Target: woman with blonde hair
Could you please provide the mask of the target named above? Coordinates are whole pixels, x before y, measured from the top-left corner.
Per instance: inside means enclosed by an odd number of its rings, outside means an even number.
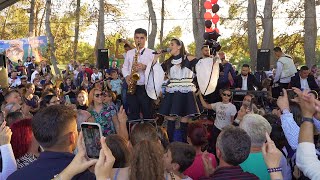
[[[102,132],[104,136],[107,136],[111,134],[116,134],[116,133],[122,136],[126,139],[128,139],[128,134],[126,125],[127,117],[123,108],[120,108],[119,112],[117,117],[117,112],[114,106],[109,106],[104,104],[103,102],[105,94],[100,90],[96,88],[94,88],[90,91],[89,96],[89,106],[88,110],[94,118],[96,123],[100,124],[102,128]]]
[[[88,97],[88,93],[86,91],[83,90],[79,91],[79,92],[77,96],[77,109],[86,110],[88,109],[89,104]]]
[[[130,180],[151,180],[149,179],[158,180],[169,180],[180,179],[179,177],[175,175],[171,172],[168,172],[165,170],[163,157],[164,157],[164,151],[162,145],[158,142],[146,140],[141,140],[138,144],[134,146],[132,158],[130,166]]]

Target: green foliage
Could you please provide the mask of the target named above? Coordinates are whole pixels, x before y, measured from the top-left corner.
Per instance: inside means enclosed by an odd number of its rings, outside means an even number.
[[[193,42],[187,46],[187,50],[189,54],[195,55],[196,51],[196,44],[197,43]]]
[[[169,47],[171,39],[176,38],[180,38],[182,35],[182,31],[181,26],[177,26],[173,27],[173,29],[169,31],[167,35],[163,37],[163,47]],[[158,49],[160,48],[160,44],[158,44],[155,46],[157,50]]]
[[[105,46],[108,50],[109,48],[109,56],[114,58],[115,54],[116,41],[121,38],[124,38],[124,36],[122,32],[117,32],[119,33],[114,33],[107,35],[106,35],[105,39],[106,37]],[[123,46],[125,45],[122,43],[120,43],[119,46],[119,53],[123,52],[125,51]],[[134,43],[134,42],[133,38],[126,38],[130,43]]]
[[[228,60],[232,63],[238,66],[240,66],[245,63],[249,63],[250,65],[250,59],[248,43],[248,36],[246,35],[234,34],[229,38],[219,40],[222,47],[221,51],[222,51],[226,52]]]
[[[182,31],[181,26],[176,26],[174,27],[173,28],[173,29],[169,31],[167,35],[163,37],[163,47],[169,47],[170,45],[170,41],[174,38],[180,38],[182,35]],[[156,44],[156,49],[160,49],[160,44]],[[170,55],[168,54],[166,54],[164,59],[166,59],[170,57]]]
[[[286,54],[288,54],[293,57],[294,61],[297,63],[301,64],[305,64],[304,47],[304,38],[301,34],[301,32],[298,32],[291,35],[283,34],[282,34],[275,38],[275,46],[280,46]]]
[[[93,54],[94,50],[94,46],[93,46],[86,42],[79,42],[78,47],[77,56],[77,60],[82,63],[83,62],[88,60],[89,62],[93,63],[95,61],[94,52]]]
[[[0,35],[1,39],[12,39],[25,38],[28,34],[28,30],[29,16],[27,12],[28,11],[23,8],[24,6],[20,3],[18,3],[14,5],[9,7],[1,12],[0,16],[1,30]]]

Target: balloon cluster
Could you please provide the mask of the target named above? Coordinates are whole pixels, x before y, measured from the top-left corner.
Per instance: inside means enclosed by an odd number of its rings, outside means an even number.
[[[218,51],[221,49],[221,45],[220,44],[217,40],[220,35],[219,33],[219,29],[217,28],[217,24],[220,19],[219,15],[217,13],[221,7],[217,4],[218,0],[208,0],[204,2],[204,7],[206,10],[205,14],[204,12],[205,26],[205,30],[204,37],[205,41],[204,45],[208,45],[211,50],[211,54],[215,55],[217,51]],[[213,25],[214,23],[214,28],[212,27]]]

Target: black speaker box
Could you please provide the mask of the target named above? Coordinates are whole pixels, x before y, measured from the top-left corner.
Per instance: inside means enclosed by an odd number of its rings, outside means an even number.
[[[107,49],[98,49],[98,53],[97,66],[98,69],[108,69],[109,67],[109,50]]]
[[[257,54],[257,71],[266,71],[270,70],[270,49],[258,49]]]
[[[6,67],[6,59],[5,55],[1,54],[0,55],[0,66],[7,68]]]

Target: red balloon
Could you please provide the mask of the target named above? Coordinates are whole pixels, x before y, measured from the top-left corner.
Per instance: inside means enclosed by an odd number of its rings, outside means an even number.
[[[212,18],[212,22],[215,24],[217,24],[217,22],[218,22],[220,18],[219,15],[215,14]]]
[[[205,28],[205,32],[212,32],[215,31],[211,28]]]
[[[219,29],[217,28],[215,28],[212,30],[218,33],[220,33]]]
[[[211,20],[212,18],[212,16],[210,12],[206,12],[204,15],[204,19],[207,20]]]
[[[215,4],[219,1],[217,0],[211,0],[212,5],[213,4]]]
[[[205,1],[204,4],[205,9],[211,9],[212,7],[212,5],[210,1]]]

